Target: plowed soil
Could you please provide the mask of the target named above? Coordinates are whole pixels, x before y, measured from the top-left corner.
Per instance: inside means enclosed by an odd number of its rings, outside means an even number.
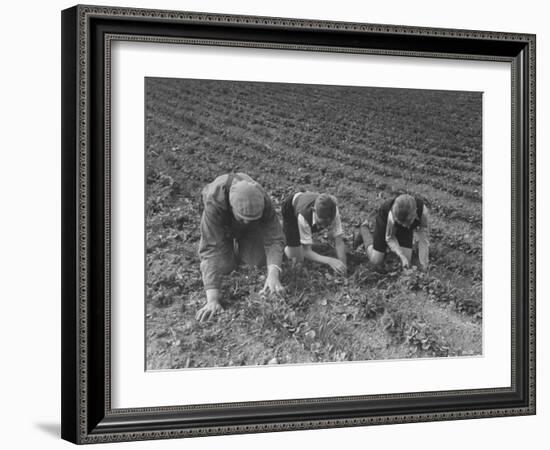
[[[480,355],[482,351],[482,127],[481,93],[151,78],[146,80],[146,324],[146,368],[165,369],[383,359]],[[328,267],[308,262],[296,271],[284,262],[282,280],[287,292],[283,298],[258,296],[265,279],[265,270],[245,269],[233,273],[224,279],[224,312],[208,323],[197,323],[195,313],[206,301],[200,275],[198,253],[201,188],[220,174],[238,170],[249,174],[269,192],[278,210],[285,194],[301,189],[333,193],[338,199],[348,250],[348,276],[336,277]],[[398,259],[390,256],[382,268],[373,268],[362,250],[351,250],[352,230],[386,199],[403,192],[424,197],[431,212],[430,271],[401,270]],[[318,250],[327,254],[334,251],[323,235],[318,238]]]

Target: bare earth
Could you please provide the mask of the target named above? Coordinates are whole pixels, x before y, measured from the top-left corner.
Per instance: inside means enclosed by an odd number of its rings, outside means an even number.
[[[146,79],[146,153],[147,175],[146,212],[146,368],[165,369],[426,357],[478,355],[482,352],[482,211],[481,93],[477,93],[164,79]],[[215,321],[199,325],[193,317],[205,300],[199,269],[198,254],[201,188],[220,174],[241,170],[263,184],[278,207],[287,193],[300,189],[331,192],[338,198],[347,243],[351,245],[352,229],[385,199],[404,191],[425,198],[431,210],[432,225],[429,273],[401,270],[397,259],[390,257],[381,269],[373,269],[362,251],[349,251],[349,272],[346,278],[335,276],[328,267],[309,262],[295,270],[284,263],[282,280],[288,292],[284,298],[258,296],[266,271],[247,268],[229,275],[224,282],[225,310]],[[333,251],[323,236],[318,251]]]

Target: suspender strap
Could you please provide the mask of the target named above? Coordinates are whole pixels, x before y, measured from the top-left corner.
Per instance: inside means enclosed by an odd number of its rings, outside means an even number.
[[[296,209],[296,204],[298,200],[299,196],[302,193],[294,193],[293,196],[292,201],[292,205],[294,209],[295,211]],[[297,194],[299,195],[296,195]]]
[[[234,173],[230,173],[228,176],[228,178],[225,185],[225,195],[226,205],[230,205],[229,200],[229,195],[231,186],[235,177],[235,175]]]

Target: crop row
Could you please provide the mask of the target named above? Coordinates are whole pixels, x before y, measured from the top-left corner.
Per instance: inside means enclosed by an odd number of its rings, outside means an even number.
[[[317,129],[320,133],[326,128],[327,116],[331,119],[331,135],[338,139],[345,138],[372,136],[374,145],[379,139],[387,143],[392,128],[397,127],[398,132],[393,134],[400,137],[406,148],[416,148],[421,145],[423,153],[429,153],[432,146],[436,154],[442,146],[447,150],[442,156],[454,155],[456,159],[466,161],[474,156],[479,164],[479,152],[472,150],[467,143],[471,140],[462,135],[455,137],[456,133],[471,128],[471,123],[479,124],[475,116],[471,117],[471,107],[465,108],[465,113],[453,119],[460,122],[460,127],[451,126],[450,136],[445,139],[435,138],[446,125],[440,114],[437,114],[438,126],[431,129],[424,129],[417,122],[429,113],[444,109],[445,104],[430,102],[429,106],[423,105],[424,111],[414,109],[415,114],[411,114],[407,99],[399,95],[393,100],[400,106],[381,117],[365,99],[365,95],[352,95],[354,91],[340,90],[343,95],[336,98],[329,96],[330,90],[325,90],[321,107],[317,107],[314,90],[307,86],[300,86],[297,90],[287,85],[282,88],[278,85],[263,84],[260,89],[254,85],[249,86],[237,83],[227,83],[232,88],[220,87],[220,83],[195,82],[192,88],[184,89],[188,84],[162,85],[164,92],[157,88],[155,94],[166,99],[166,103],[176,108],[200,107],[206,118],[211,115],[212,104],[229,108],[218,111],[225,123],[230,126],[234,117],[251,124],[262,124],[274,114],[277,123],[286,123],[290,126],[307,126],[310,131]],[[381,104],[393,95],[387,89],[374,105]],[[453,116],[460,108],[461,102],[449,102]],[[480,148],[480,130],[475,130],[474,148]],[[413,121],[413,131],[408,133],[407,119]],[[360,98],[359,110],[352,109]],[[450,144],[453,140],[460,143],[460,147]],[[398,111],[405,104],[405,112]],[[478,164],[470,169],[479,170]],[[349,120],[351,116],[358,120]],[[174,96],[180,97],[174,101]],[[307,104],[307,111],[303,110]]]
[[[472,252],[472,256],[465,253],[453,251],[444,243],[438,242],[440,232],[437,228],[434,233],[430,252],[432,264],[433,264],[467,280],[481,280],[480,262],[480,258],[476,256],[477,252]],[[195,225],[198,220],[198,209],[199,205],[193,203],[193,210],[196,211],[191,219],[190,227],[195,236],[189,239],[196,241],[198,238],[198,227]],[[181,213],[173,219],[174,223],[187,220]],[[170,223],[161,220],[160,230],[169,229]],[[208,169],[196,170],[196,173],[208,173]],[[345,228],[348,222],[344,213],[342,216]],[[182,174],[183,177],[192,176],[192,171]],[[162,214],[157,213],[155,216],[157,221],[162,218]],[[166,194],[167,199],[174,195]],[[197,196],[195,202],[199,202]],[[178,236],[172,236],[173,239]],[[177,185],[177,181],[173,184]],[[176,186],[172,185],[173,189]]]
[[[265,142],[281,141],[290,148],[304,149],[302,147],[314,147],[314,151],[318,151],[318,145],[327,147],[326,139],[338,134],[338,125],[333,123],[328,130],[320,129],[311,130],[311,126],[307,122],[271,115],[269,111],[263,113],[261,120],[253,111],[239,116],[237,121],[235,115],[227,116],[231,108],[218,99],[203,98],[200,103],[193,103],[184,111],[176,112],[177,108],[174,103],[166,105],[170,113],[176,115],[181,122],[182,127],[189,125],[189,118],[195,116],[206,122],[223,123],[225,127],[239,126],[266,139]],[[364,134],[360,134],[356,128],[353,133],[345,134],[343,138],[331,143],[328,154],[338,152],[337,159],[351,161],[373,160],[386,164],[385,168],[397,167],[412,171],[421,167],[423,173],[437,177],[445,177],[447,182],[451,179],[467,185],[480,186],[480,165],[472,166],[467,166],[459,161],[447,158],[439,162],[431,158],[425,158],[423,153],[408,147],[403,155],[402,146],[389,143],[380,144],[378,139],[371,139],[367,142],[364,141],[365,135],[369,133],[367,129]],[[474,191],[467,191],[463,194],[473,199],[479,199],[479,194]],[[373,151],[372,148],[382,146],[386,151]],[[461,196],[461,190],[455,187],[453,193]],[[391,175],[402,176],[403,171],[399,171]],[[457,170],[453,169],[453,164],[458,164]],[[445,184],[441,183],[439,187],[445,188]]]
[[[449,233],[449,224],[446,222],[442,222],[432,213],[433,223],[440,223],[440,227],[432,226],[432,238],[443,243],[447,246],[451,248],[463,251],[469,254],[480,254],[480,246],[456,237]],[[199,191],[200,187],[210,181],[208,174],[218,170],[218,165],[215,161],[211,161],[208,165],[208,159],[203,159],[197,162],[207,164],[208,169],[196,171],[196,167],[184,166],[178,168],[178,170],[188,173],[189,177],[194,179],[196,188],[194,190]],[[353,202],[360,211],[365,205],[374,204],[373,200],[369,201],[368,195],[360,198],[353,197],[346,199],[348,204]],[[274,174],[269,184],[275,182],[279,185],[284,184],[284,177],[289,174],[285,171]],[[178,158],[175,152],[169,153],[164,156],[172,155],[173,158]],[[262,162],[251,160],[253,166]],[[352,192],[357,192],[357,188],[354,188],[348,185]],[[203,178],[197,179],[197,172]],[[175,166],[175,162],[170,161],[171,165]],[[344,217],[346,214],[345,209],[343,211]],[[353,215],[357,218],[357,212]],[[286,184],[293,184],[291,182]],[[465,223],[461,228],[465,226]]]
[[[467,257],[469,253],[474,256],[480,253],[479,246],[474,246],[454,236],[452,237],[445,233],[439,228],[436,227],[432,229],[432,257],[434,260],[439,259],[447,267],[455,271],[473,276],[479,273],[479,268],[474,267],[473,271],[468,269],[472,264],[464,264],[464,261],[458,260],[455,256],[450,254],[449,249],[459,249],[467,254],[461,256]],[[197,193],[203,185],[211,179],[207,176],[219,167],[214,163],[206,163],[202,160],[200,161],[206,164],[204,168],[197,167],[193,168],[183,167],[180,175],[184,178],[194,178],[194,182],[196,186]],[[356,210],[349,216],[349,204],[348,208],[342,210],[342,215],[344,223],[353,223],[354,219],[359,215],[359,211]],[[277,174],[272,178],[271,182],[285,182],[281,177],[282,175]],[[176,181],[176,185],[171,188],[176,191],[176,198],[179,194],[181,188]],[[478,261],[474,266],[479,266],[479,259],[476,256],[475,261]],[[201,174],[200,178],[195,175]],[[438,242],[444,246],[437,245]]]
[[[482,251],[479,243],[475,244],[471,241],[467,241],[459,235],[451,234],[448,224],[440,221],[436,216],[432,215],[432,221],[435,224],[431,226],[431,241],[441,243],[445,249],[444,253],[450,249],[457,250],[469,255],[479,255]],[[342,216],[346,222],[357,222],[357,218],[360,213],[356,210],[350,217],[346,207],[342,212]],[[205,177],[203,182],[195,178],[197,192],[202,185],[209,181],[209,178]],[[176,182],[176,186],[170,185],[171,189],[177,196],[181,190],[181,186]],[[195,168],[188,171],[186,166],[183,171],[191,177],[195,171]],[[148,205],[149,212],[153,209],[153,205]],[[205,173],[208,171],[199,171],[199,173]],[[153,196],[149,201],[155,200]],[[366,199],[361,201],[367,203]],[[156,177],[160,176],[157,172]]]
[[[369,159],[411,171],[420,169],[423,173],[439,177],[444,176],[447,180],[452,179],[464,185],[480,186],[481,182],[481,165],[466,164],[456,159],[446,158],[439,160],[425,155],[411,146],[406,146],[400,141],[398,146],[392,142],[385,142],[377,138],[367,138],[369,131],[362,134],[356,129],[348,134],[344,133],[341,138],[334,139],[338,134],[338,125],[331,123],[330,127],[312,129],[303,121],[284,119],[278,116],[271,116],[267,113],[260,119],[252,113],[247,116],[239,117],[240,127],[255,134],[259,134],[267,142],[275,142],[280,141],[289,147],[302,151],[309,146],[315,152],[320,147],[328,147],[330,154],[334,152],[338,159],[352,162]],[[198,113],[206,121],[211,120],[218,124],[222,119],[225,126],[236,126],[237,122],[233,119],[227,119],[228,108],[214,101],[210,103],[205,100],[206,105],[196,105],[189,110],[189,114]],[[208,112],[204,113],[198,111],[206,106]],[[384,151],[374,150],[382,147]]]
[[[230,161],[224,162],[220,161],[220,156],[204,155],[201,150],[201,161],[209,161],[207,171],[198,171],[192,166],[191,178],[196,178],[198,174],[202,179],[194,184],[198,187],[211,179],[213,174],[217,174],[226,170],[254,168],[265,165],[276,166],[280,163],[282,169],[275,171],[271,166],[261,177],[266,187],[278,187],[274,189],[279,197],[283,193],[278,186],[283,185],[303,185],[307,187],[319,185],[336,188],[339,192],[349,185],[357,185],[352,191],[351,199],[356,199],[354,203],[360,210],[379,201],[374,199],[377,190],[397,193],[401,191],[400,187],[389,186],[379,179],[364,181],[361,176],[354,177],[355,181],[349,183],[346,176],[346,182],[343,184],[333,179],[340,175],[346,175],[339,163],[330,160],[325,164],[307,166],[307,161],[301,160],[296,161],[296,154],[285,155],[284,164],[277,160],[277,155],[273,154],[273,163],[266,163],[265,156],[271,156],[263,144],[256,141],[252,141],[257,149],[257,155],[245,155],[246,161],[240,159],[240,152],[234,153],[230,148],[238,147],[240,143],[237,136],[232,146],[228,138],[235,133],[231,130],[222,137],[217,137],[212,129],[201,129],[200,132],[189,133],[189,129],[185,127],[184,133],[179,129],[180,137],[179,142],[184,144],[183,153],[191,152],[193,147],[202,148],[210,147],[213,152],[217,153],[221,151],[230,154]],[[461,222],[466,226],[477,221],[472,221],[470,216],[457,217],[444,198],[432,192],[431,197],[440,197],[435,199],[435,211],[443,214],[454,221]],[[447,235],[442,235],[446,246],[475,254],[479,252],[479,246],[472,246],[467,243],[451,240]],[[183,150],[169,151],[167,155],[173,155],[174,161],[183,160],[177,153]],[[158,133],[165,136],[178,129],[172,124],[169,131]],[[464,210],[464,204],[459,204],[457,209]],[[192,135],[193,141],[189,141],[185,135]],[[300,171],[295,168],[304,166],[304,171]],[[205,135],[210,138],[206,141],[202,139]],[[162,125],[169,126],[169,122],[165,121]],[[322,166],[329,166],[329,170],[323,169]],[[195,162],[199,158],[191,157]],[[182,193],[190,192],[183,189]],[[151,141],[156,141],[157,136]],[[393,184],[393,179],[388,181]],[[369,181],[370,185],[373,189],[369,189]],[[164,147],[163,152],[167,153]]]
[[[480,185],[481,175],[481,164],[466,163],[457,158],[442,157],[436,158],[414,149],[418,146],[411,142],[407,142],[396,132],[391,138],[386,131],[369,129],[364,126],[341,130],[339,123],[331,122],[327,128],[327,122],[321,122],[315,126],[304,120],[282,118],[268,111],[259,116],[251,112],[243,117],[239,117],[243,127],[256,133],[262,133],[262,137],[270,141],[281,139],[292,148],[301,149],[301,146],[315,146],[328,147],[335,150],[340,150],[347,160],[371,158],[383,163],[388,163],[394,167],[399,167],[411,170],[418,166],[422,166],[422,170],[431,175],[438,176],[445,176],[465,184],[474,185]],[[207,104],[209,117],[224,117],[227,113],[228,107],[213,101]]]
[[[295,148],[298,139],[312,139],[313,134],[303,133],[293,133],[289,130],[284,130],[277,134],[277,126],[266,127],[266,122],[262,128],[248,126],[252,134],[262,133],[267,134],[271,137],[266,141],[276,141],[283,138],[284,144],[290,148]],[[174,114],[177,119],[181,124],[182,128],[193,126],[200,128],[202,122],[208,122],[213,110],[219,105],[213,104],[208,106],[207,112],[199,112],[194,115],[192,106],[187,112],[168,111],[169,114]],[[386,163],[381,169],[379,166],[378,170],[391,170],[391,168],[396,166],[404,168],[407,163],[404,159],[398,160],[393,160],[394,156],[385,153],[372,151],[368,147],[358,149],[361,153],[359,161],[374,159]],[[448,173],[448,169],[433,166],[429,161],[414,165],[411,160],[408,167],[409,171],[414,171],[415,167],[422,167],[422,170],[435,175],[446,176],[446,184],[448,184],[448,177],[468,183],[467,174],[463,172],[454,174]],[[465,195],[473,199],[479,199],[479,194],[478,189],[462,193],[459,186],[453,188],[454,195]],[[354,156],[349,153],[353,146],[347,146],[346,150],[339,149],[338,159],[352,161]],[[224,112],[220,112],[220,117],[213,117],[210,122],[219,123],[222,118],[227,116]],[[307,143],[304,146],[314,153],[318,150],[317,146]],[[334,157],[335,150],[331,148],[324,151],[329,157]],[[397,176],[402,176],[403,171],[394,172],[390,175]],[[211,130],[219,134],[220,128]],[[474,183],[477,188],[479,181],[477,178]],[[247,128],[246,120],[241,128]],[[296,146],[302,151],[301,145]],[[460,178],[466,176],[466,180]],[[338,147],[342,147],[340,142]],[[242,129],[238,130],[242,133]],[[441,185],[443,189],[446,187]]]
[[[215,137],[201,144],[201,148],[206,151],[208,146],[213,147],[213,141],[218,143],[220,147],[216,146],[212,149],[218,152],[223,149],[237,148],[241,149],[236,156],[241,163],[248,159],[256,158],[265,162],[265,156],[274,158],[271,168],[265,170],[274,170],[273,166],[284,166],[290,162],[306,171],[313,173],[323,170],[337,179],[344,178],[362,183],[380,190],[388,190],[388,184],[397,185],[395,192],[406,191],[409,185],[389,177],[378,176],[371,174],[365,181],[364,172],[329,158],[318,157],[314,158],[295,152],[291,152],[282,148],[275,152],[263,142],[225,130],[221,136],[217,135],[216,127],[208,123],[199,122],[199,128],[204,134]],[[454,197],[450,196],[439,203],[436,198],[431,200],[431,204],[451,218],[459,218],[479,224],[481,220],[478,207],[474,213],[467,213],[468,205],[463,203],[457,210],[448,203],[457,201]],[[433,192],[428,184],[423,190],[419,183],[415,188],[417,192],[428,199]],[[284,164],[280,157],[280,153],[284,154]],[[261,163],[258,167],[267,165]],[[208,154],[203,156],[208,159]]]
[[[339,137],[352,134],[348,131],[358,130],[361,136],[368,135],[371,130],[384,131],[375,135],[376,139],[390,137],[392,129],[398,132],[393,134],[408,137],[420,144],[432,141],[440,146],[448,146],[455,156],[479,156],[475,154],[468,155],[464,150],[464,144],[470,142],[480,144],[481,112],[479,94],[400,90],[330,87],[263,84],[262,86],[234,83],[230,83],[231,88],[239,92],[244,91],[244,95],[236,97],[232,92],[227,100],[233,100],[232,108],[244,101],[246,109],[253,109],[255,117],[261,117],[261,111],[275,111],[278,115],[293,120],[308,117],[308,125],[315,126],[316,122],[321,122],[320,130],[328,117],[337,126],[342,126],[344,131]],[[201,100],[209,97],[208,92],[201,90],[199,83],[197,92]],[[218,101],[226,96],[214,94],[210,97]],[[215,89],[215,84],[210,84],[207,89]],[[452,146],[452,142],[460,143],[460,146]]]

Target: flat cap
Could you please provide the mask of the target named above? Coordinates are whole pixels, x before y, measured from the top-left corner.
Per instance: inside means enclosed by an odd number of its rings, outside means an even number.
[[[244,180],[240,180],[233,183],[230,189],[229,198],[229,202],[236,218],[250,221],[258,220],[263,214],[265,203],[264,194],[258,183]]]

